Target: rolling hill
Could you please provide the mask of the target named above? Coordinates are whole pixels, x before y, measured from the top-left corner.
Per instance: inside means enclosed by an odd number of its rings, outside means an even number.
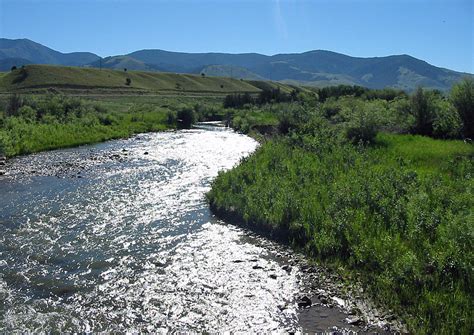
[[[23,68],[19,68],[0,77],[0,92],[26,92],[34,90],[52,88],[70,90],[95,90],[99,89],[124,93],[163,93],[170,92],[183,94],[196,93],[226,94],[233,93],[258,93],[264,88],[275,88],[280,87],[282,91],[288,92],[292,90],[291,86],[278,83],[262,82],[253,82],[223,77],[209,77],[200,75],[133,71],[122,71],[107,69],[86,68],[43,65],[28,65]],[[127,78],[131,80],[127,85]]]
[[[208,76],[217,76],[232,77],[238,79],[279,81],[290,84],[302,84],[317,87],[342,84],[357,85],[373,88],[393,87],[410,91],[419,86],[446,91],[464,76],[472,75],[433,66],[422,60],[406,55],[367,58],[353,57],[325,50],[316,50],[302,53],[280,54],[270,56],[254,53],[235,54],[219,53],[185,53],[160,50],[141,50],[125,55],[102,58],[90,53],[77,53],[63,54],[31,41],[0,39],[0,60],[20,58],[35,64],[49,64],[83,66],[121,70],[125,69],[143,71],[198,74],[204,73]]]

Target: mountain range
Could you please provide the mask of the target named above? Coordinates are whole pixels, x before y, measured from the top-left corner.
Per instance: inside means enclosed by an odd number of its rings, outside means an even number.
[[[392,87],[410,91],[419,86],[442,90],[447,90],[464,76],[472,76],[472,74],[458,72],[431,65],[424,61],[408,55],[397,55],[382,57],[360,58],[323,50],[315,50],[302,53],[280,54],[269,56],[256,53],[233,54],[223,53],[185,53],[160,50],[142,50],[123,55],[102,58],[92,53],[86,52],[62,53],[27,39],[10,39],[0,38],[0,71],[8,71],[13,65],[18,66],[29,64],[45,64],[132,70],[198,74],[256,80],[269,80],[292,84],[302,84],[310,86],[323,86],[343,84],[364,86],[370,88]]]

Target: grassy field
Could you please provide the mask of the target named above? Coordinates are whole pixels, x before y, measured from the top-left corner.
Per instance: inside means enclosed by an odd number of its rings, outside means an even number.
[[[130,71],[121,71],[104,69],[54,66],[42,65],[29,65],[8,73],[0,77],[0,91],[7,92],[23,91],[27,90],[45,88],[68,89],[88,89],[92,90],[107,89],[129,93],[149,92],[154,93],[160,92],[164,93],[169,92],[185,94],[195,93],[216,94],[225,94],[239,92],[257,93],[261,91],[260,86],[280,87],[286,90],[291,90],[289,86],[280,84],[252,82],[236,79],[220,77],[203,77],[199,75],[166,73]],[[127,78],[131,80],[127,85]]]

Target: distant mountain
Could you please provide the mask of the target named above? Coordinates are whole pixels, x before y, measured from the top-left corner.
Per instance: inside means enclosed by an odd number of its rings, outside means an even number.
[[[443,90],[447,90],[464,76],[472,76],[472,74],[463,73],[437,67],[408,55],[398,55],[383,57],[362,58],[321,50],[290,54],[279,54],[270,56],[254,53],[235,54],[217,53],[184,53],[159,50],[141,50],[125,55],[109,57],[102,59],[92,53],[79,53],[63,54],[28,40],[16,40],[0,39],[0,59],[19,57],[38,64],[72,65],[120,69],[161,72],[189,73],[194,74],[204,73],[208,76],[222,76],[253,80],[270,80],[293,84],[302,84],[312,86],[323,86],[343,84],[359,85],[371,88],[393,87],[411,91],[419,86]]]
[[[33,63],[29,60],[21,58],[6,58],[4,59],[0,59],[0,71],[10,71],[13,66],[20,67],[24,65],[32,64]]]
[[[89,64],[101,58],[93,53],[85,52],[62,53],[27,39],[15,39],[15,40],[0,38],[0,60],[18,58],[25,59],[35,64],[49,64],[73,66],[80,66]]]

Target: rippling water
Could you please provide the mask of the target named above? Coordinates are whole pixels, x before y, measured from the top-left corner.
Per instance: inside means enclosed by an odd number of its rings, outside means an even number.
[[[131,139],[29,156],[13,160],[9,176],[0,178],[0,331],[158,331],[162,330],[229,331],[250,330],[254,331],[293,330],[298,329],[296,309],[290,304],[285,310],[280,307],[292,301],[299,290],[296,273],[283,271],[265,243],[258,243],[243,230],[215,219],[209,211],[204,195],[218,171],[230,168],[256,148],[257,143],[248,137],[227,130],[215,128],[141,135]]]

